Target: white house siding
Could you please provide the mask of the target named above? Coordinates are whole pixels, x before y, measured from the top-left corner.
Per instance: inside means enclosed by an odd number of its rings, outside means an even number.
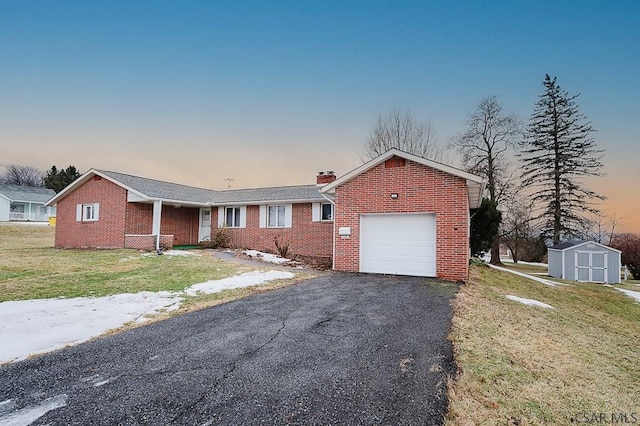
[[[10,202],[5,198],[1,196],[0,197],[0,222],[9,221]]]

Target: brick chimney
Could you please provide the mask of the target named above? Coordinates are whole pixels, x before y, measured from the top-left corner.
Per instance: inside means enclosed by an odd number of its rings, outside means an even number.
[[[322,171],[318,173],[317,178],[317,185],[324,185],[332,182],[336,180],[336,176],[334,172],[332,171]]]

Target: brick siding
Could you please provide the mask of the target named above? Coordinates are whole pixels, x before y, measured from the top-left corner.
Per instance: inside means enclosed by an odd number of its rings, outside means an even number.
[[[326,257],[332,257],[332,236],[333,222],[312,222],[312,203],[307,203],[292,204],[292,228],[259,228],[259,205],[247,206],[246,228],[228,228],[233,247],[255,249],[268,252],[277,253],[274,238],[278,237],[279,241],[289,243],[289,256],[296,255]],[[217,218],[217,208],[214,208],[213,217]],[[214,227],[212,233],[217,232]]]
[[[468,192],[465,179],[407,160],[403,166],[400,162],[387,164],[382,163],[337,187],[335,191],[336,203],[336,233],[339,227],[351,227],[351,236],[347,239],[343,239],[336,235],[335,260],[335,270],[357,272],[359,268],[360,215],[366,213],[398,213],[421,212],[436,214],[436,273],[439,278],[457,281],[466,281],[468,277],[469,250],[468,245]],[[398,199],[394,200],[390,198],[390,193],[398,193]]]
[[[126,205],[127,191],[121,187],[96,176],[73,191],[57,203],[55,246],[59,248],[122,248],[124,244],[125,210]],[[99,220],[91,222],[76,222],[76,209],[78,204],[89,204],[92,203],[99,203]]]
[[[129,248],[143,250],[152,251],[156,249],[156,238],[152,235],[148,235],[126,234],[124,240],[124,247]],[[171,249],[173,247],[174,235],[160,235],[160,248],[163,250]]]
[[[194,208],[184,207],[176,208],[170,205],[163,205],[161,216],[161,227],[160,231],[161,235],[173,235],[173,245],[190,245],[198,243],[199,221],[199,208]],[[153,221],[153,205],[141,203],[128,203],[126,210],[126,218],[125,233],[130,234],[143,235],[152,233]]]

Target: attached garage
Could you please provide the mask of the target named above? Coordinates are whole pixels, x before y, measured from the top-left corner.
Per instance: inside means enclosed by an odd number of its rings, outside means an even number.
[[[464,281],[468,280],[469,256],[469,233],[470,211],[480,206],[485,184],[484,180],[479,176],[395,149],[391,149],[321,188],[321,193],[333,196],[335,204],[334,227],[333,269],[348,272],[360,272],[433,277],[454,281]]]
[[[399,214],[363,214],[360,218],[360,272],[432,277],[436,277],[436,222],[435,215],[427,214],[397,213]]]
[[[589,241],[567,241],[548,248],[549,276],[569,280],[587,282],[620,284],[621,256],[620,251],[598,243]]]

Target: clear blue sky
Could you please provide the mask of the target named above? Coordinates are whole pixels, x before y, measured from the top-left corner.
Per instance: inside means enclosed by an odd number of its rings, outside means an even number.
[[[311,183],[317,171],[330,169],[342,174],[360,163],[359,153],[378,116],[396,106],[409,107],[418,119],[432,122],[442,144],[464,127],[466,117],[484,96],[499,95],[506,110],[520,114],[526,122],[541,91],[545,73],[558,77],[559,86],[579,96],[580,107],[598,130],[596,142],[607,151],[604,170],[609,174],[592,185],[610,198],[603,210],[620,215],[630,228],[640,232],[639,198],[640,168],[636,166],[640,151],[640,0],[500,2],[370,1],[125,1],[5,1],[0,3],[0,162],[42,167],[76,165],[82,170],[96,167],[213,188],[226,188],[225,178],[233,177],[233,187]]]

